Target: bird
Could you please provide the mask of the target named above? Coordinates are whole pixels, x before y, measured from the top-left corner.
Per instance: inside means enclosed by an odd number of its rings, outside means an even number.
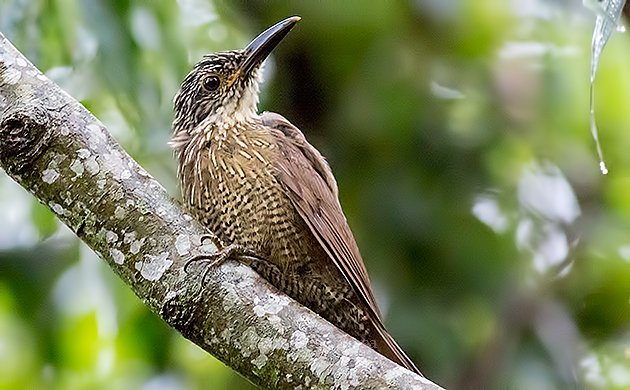
[[[185,77],[174,99],[174,116],[170,144],[176,155],[178,175],[184,206],[189,213],[212,232],[221,250],[215,255],[196,258],[190,261],[209,260],[214,265],[228,258],[234,258],[248,265],[279,290],[293,298],[337,327],[396,363],[422,376],[420,371],[385,329],[364,263],[339,201],[337,183],[327,162],[317,149],[310,144],[300,130],[280,114],[269,112],[258,113],[259,89],[263,65],[269,55],[301,18],[295,15],[280,21],[257,36],[245,49],[206,54]]]

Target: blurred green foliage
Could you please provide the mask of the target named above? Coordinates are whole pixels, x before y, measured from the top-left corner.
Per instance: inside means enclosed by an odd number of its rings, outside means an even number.
[[[600,176],[588,122],[590,40],[594,17],[577,2],[533,0],[521,1],[485,0],[211,2],[207,1],[4,0],[0,5],[0,30],[37,66],[99,117],[125,149],[176,195],[175,164],[168,146],[173,96],[190,66],[206,52],[244,47],[262,29],[292,14],[304,18],[267,63],[261,110],[279,111],[302,129],[329,160],[339,183],[342,204],[361,248],[390,331],[429,378],[449,388],[627,388],[630,384],[630,175],[630,114],[624,109],[630,105],[629,35],[615,34],[602,55],[597,83],[597,116],[610,175]],[[171,330],[145,308],[97,257],[54,219],[53,215],[3,174],[0,178],[0,388],[202,388],[225,389],[249,386],[240,377]]]

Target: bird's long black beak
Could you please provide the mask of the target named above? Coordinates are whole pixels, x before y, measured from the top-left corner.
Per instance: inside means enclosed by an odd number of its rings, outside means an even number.
[[[244,50],[246,58],[240,67],[240,73],[242,76],[246,76],[250,75],[252,71],[266,59],[271,52],[289,32],[301,18],[298,16],[293,16],[279,22],[266,30],[256,37]]]

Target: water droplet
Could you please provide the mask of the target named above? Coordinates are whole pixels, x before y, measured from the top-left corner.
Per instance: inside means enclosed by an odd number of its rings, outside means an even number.
[[[604,175],[608,174],[608,170],[605,163],[603,153],[602,147],[599,139],[599,135],[595,117],[594,94],[594,81],[592,77],[590,88],[590,124],[592,136],[596,145],[597,152],[599,160],[599,167],[602,174]]]

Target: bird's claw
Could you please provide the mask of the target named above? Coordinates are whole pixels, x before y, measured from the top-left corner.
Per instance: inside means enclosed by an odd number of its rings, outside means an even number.
[[[212,267],[220,265],[228,259],[242,260],[246,263],[261,259],[255,253],[239,245],[233,244],[225,245],[216,235],[210,234],[202,235],[200,239],[202,246],[205,240],[211,240],[218,250],[216,253],[210,254],[204,254],[195,256],[189,260],[184,267],[184,272],[189,273],[189,266],[193,263],[206,263],[206,268],[203,273],[203,280],[205,281],[207,274]]]

